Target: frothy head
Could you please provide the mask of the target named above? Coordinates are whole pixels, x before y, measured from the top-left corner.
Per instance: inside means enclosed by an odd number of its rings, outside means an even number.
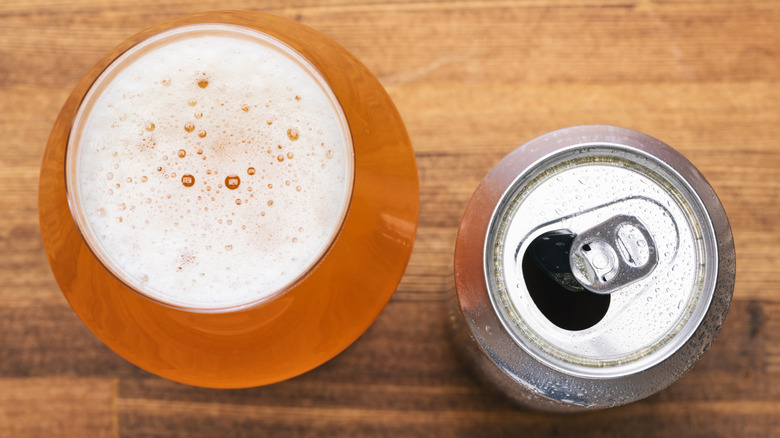
[[[353,151],[348,126],[338,101],[318,71],[293,49],[261,32],[233,25],[205,24],[179,27],[150,37],[121,56],[99,77],[81,105],[69,140],[66,175],[71,205],[79,228],[94,252],[115,275],[141,293],[169,305],[204,311],[240,308],[277,296],[305,274],[325,253],[340,229],[350,199],[353,177]]]

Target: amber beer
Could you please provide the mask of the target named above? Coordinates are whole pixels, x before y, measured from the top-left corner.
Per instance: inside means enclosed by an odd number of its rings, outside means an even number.
[[[162,377],[193,385],[227,388],[265,385],[295,376],[326,362],[356,340],[371,324],[392,296],[408,262],[416,230],[419,195],[414,155],[402,121],[386,92],[365,66],[335,42],[300,23],[267,14],[237,11],[219,11],[183,16],[155,26],[128,39],[103,58],[74,89],[54,124],[43,161],[39,192],[40,224],[47,256],[61,290],[78,316],[104,343],[131,362]]]
[[[67,182],[75,217],[90,246],[114,274],[143,295],[169,305],[198,310],[230,310],[261,302],[287,289],[320,258],[339,230],[350,198],[353,175],[353,151],[346,120],[336,97],[313,66],[283,43],[258,31],[224,24],[203,24],[167,30],[138,44],[112,64],[95,83],[76,117],[67,157]]]

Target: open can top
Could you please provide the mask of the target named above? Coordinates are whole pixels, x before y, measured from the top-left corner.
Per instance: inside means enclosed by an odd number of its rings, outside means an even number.
[[[652,366],[667,357],[690,337],[701,321],[711,301],[717,273],[717,246],[713,228],[706,210],[697,194],[677,172],[656,157],[622,145],[599,142],[573,145],[544,158],[521,173],[504,194],[490,224],[485,249],[485,269],[491,300],[507,329],[524,349],[550,365],[582,376],[605,377],[630,373]],[[569,272],[582,289],[565,292],[555,290],[558,285],[540,277],[540,266],[534,255],[542,251],[563,253],[565,262],[550,268]],[[573,317],[586,320],[578,323],[567,322],[573,318],[560,312],[591,313]],[[548,237],[552,234],[571,236],[571,243]]]
[[[455,248],[454,272],[457,306],[453,326],[465,344],[478,371],[516,401],[546,410],[575,410],[615,406],[644,398],[668,386],[691,368],[715,338],[726,315],[734,288],[735,256],[732,233],[722,205],[702,174],[683,156],[659,140],[633,130],[610,126],[576,126],[541,135],[510,153],[493,168],[473,194],[460,225]]]

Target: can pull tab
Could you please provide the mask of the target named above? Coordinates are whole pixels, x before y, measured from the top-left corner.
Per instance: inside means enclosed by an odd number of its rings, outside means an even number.
[[[576,235],[569,252],[569,262],[572,274],[579,284],[589,291],[600,294],[609,294],[624,286],[644,278],[652,272],[659,262],[654,240],[644,225],[636,217],[628,215],[617,215],[601,223]]]

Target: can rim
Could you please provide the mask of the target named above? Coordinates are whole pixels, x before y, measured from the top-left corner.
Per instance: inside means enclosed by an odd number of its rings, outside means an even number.
[[[689,369],[714,340],[727,312],[733,292],[735,276],[735,257],[733,237],[725,212],[713,189],[699,171],[679,153],[659,140],[631,129],[602,125],[586,125],[560,129],[533,139],[510,153],[489,172],[471,197],[459,229],[455,247],[455,289],[464,332],[468,334],[477,357],[473,359],[481,373],[516,401],[551,410],[572,410],[620,405],[646,397],[664,388],[676,380]],[[690,336],[690,340],[665,359],[649,368],[624,375],[600,379],[563,372],[524,354],[517,354],[517,345],[501,324],[492,306],[484,277],[483,250],[489,224],[498,201],[517,175],[517,168],[526,168],[549,153],[581,143],[600,143],[629,144],[665,162],[689,184],[701,200],[713,226],[717,249],[717,271],[712,300],[698,327]],[[569,397],[580,392],[591,394],[588,400]],[[551,388],[549,382],[559,382],[558,386]]]
[[[498,318],[514,341],[530,355],[549,366],[567,374],[594,379],[607,379],[635,373],[655,365],[671,356],[675,350],[688,341],[700,323],[711,303],[715,287],[714,280],[717,276],[716,264],[704,279],[698,294],[700,298],[690,310],[688,318],[674,326],[680,331],[666,336],[637,353],[595,363],[591,365],[574,363],[575,358],[565,353],[552,343],[547,347],[534,345],[533,338],[545,338],[530,327],[519,328],[521,332],[528,331],[530,336],[523,336],[507,317]],[[502,293],[495,289],[499,287],[491,279],[495,269],[491,256],[497,241],[496,232],[504,226],[501,218],[509,212],[509,205],[518,192],[526,189],[526,185],[550,167],[576,159],[575,155],[584,155],[591,152],[607,154],[616,151],[622,154],[636,156],[669,172],[690,196],[697,210],[706,211],[698,194],[677,171],[651,154],[630,145],[605,142],[587,142],[568,146],[541,157],[520,172],[503,193],[496,207],[493,211],[485,237],[483,267],[489,297],[494,310],[498,314],[505,314],[497,296]],[[703,238],[706,263],[712,263],[717,260],[718,254],[712,223],[706,213],[698,225],[705,229],[699,230]],[[644,171],[655,172],[648,167]],[[666,178],[659,174],[654,178]],[[635,163],[638,168],[643,164]],[[519,326],[526,325],[515,322]]]

